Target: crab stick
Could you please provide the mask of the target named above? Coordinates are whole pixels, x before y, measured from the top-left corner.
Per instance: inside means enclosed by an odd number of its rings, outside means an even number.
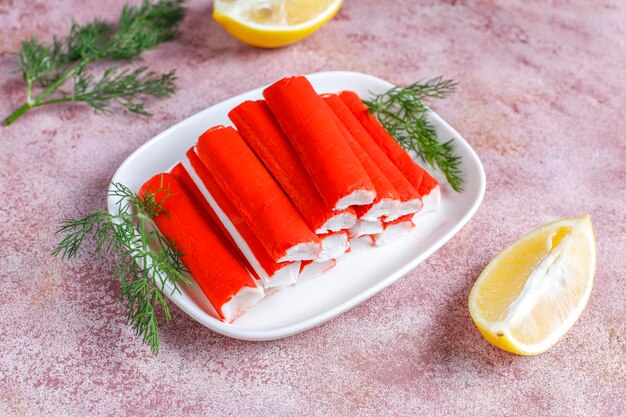
[[[232,238],[228,231],[224,226],[215,212],[206,200],[181,163],[179,163],[174,166],[170,172],[176,179],[195,199],[203,208],[205,213],[209,215],[210,219],[216,227],[218,227],[223,237],[227,238],[229,242],[246,266],[249,271],[254,275],[256,279],[260,279],[260,275],[256,271],[252,265],[245,256],[241,249]]]
[[[264,291],[253,278],[227,242],[223,238],[218,230],[204,214],[202,208],[198,203],[171,174],[158,174],[146,182],[140,190],[140,196],[153,192],[156,202],[161,203],[164,210],[153,218],[156,225],[163,235],[174,242],[178,251],[182,252],[181,259],[221,319],[229,322],[235,319],[264,296]],[[170,195],[165,199],[165,192],[160,190],[166,190]]]
[[[342,231],[340,232],[330,233],[319,236],[322,243],[322,251],[315,262],[323,262],[337,258],[348,251],[350,247],[348,231]]]
[[[356,214],[352,208],[340,211],[334,211],[326,205],[301,162],[292,145],[284,134],[271,112],[264,101],[246,101],[229,112],[229,116],[238,130],[240,134],[264,164],[300,212],[310,228],[318,234],[348,229],[356,224]]]
[[[398,194],[400,199],[398,206],[394,212],[387,216],[387,220],[393,220],[403,215],[418,212],[422,207],[421,197],[417,190],[387,156],[380,146],[378,145],[344,102],[337,94],[326,94],[322,96],[327,104],[350,133],[355,140],[389,180],[394,187]]]
[[[283,79],[265,89],[263,94],[270,109],[296,151],[313,182],[327,205],[336,210],[342,210],[355,205],[363,205],[372,203],[376,196],[376,191],[369,177],[350,147],[343,139],[341,132],[333,120],[333,114],[305,77],[292,77]]]
[[[322,249],[320,240],[304,221],[302,217],[289,199],[238,133],[231,127],[218,126],[210,129],[200,136],[196,149],[201,160],[211,173],[220,187],[238,210],[241,216],[264,246],[274,260],[278,262],[316,259]]]
[[[377,246],[385,245],[410,233],[415,226],[412,220],[414,214],[408,214],[391,221],[383,223],[383,231],[374,235],[374,241]]]
[[[380,169],[367,154],[333,112],[332,115],[333,119],[340,131],[344,139],[348,144],[352,150],[370,178],[376,190],[376,197],[372,203],[365,205],[355,206],[355,210],[359,219],[372,221],[384,216],[387,216],[396,210],[400,202],[400,198],[395,188],[390,181]]]
[[[422,197],[426,196],[438,186],[438,182],[420,166],[414,162],[412,158],[392,136],[387,132],[374,115],[370,114],[366,106],[357,94],[351,91],[344,91],[339,94],[340,97],[370,135],[382,149],[388,157],[414,186]]]
[[[186,154],[186,158],[182,163],[175,166],[171,171],[201,203],[210,217],[237,250],[249,269],[262,283],[265,288],[290,285],[298,279],[299,262],[275,262],[262,244],[241,217],[237,210],[219,187],[210,173],[202,163],[192,147]]]

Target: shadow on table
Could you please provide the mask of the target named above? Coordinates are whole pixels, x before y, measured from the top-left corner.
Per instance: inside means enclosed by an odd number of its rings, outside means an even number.
[[[182,29],[180,34],[174,42],[177,48],[180,48],[180,55],[193,62],[203,62],[221,55],[237,55],[239,59],[242,54],[246,56],[250,55],[254,56],[269,52],[266,50],[257,48],[244,44],[233,37],[229,34],[218,24],[213,20],[212,15],[213,9],[210,1],[206,4],[198,8],[190,8],[182,25]]]
[[[481,268],[475,268],[466,274],[463,285],[446,303],[441,315],[435,319],[435,325],[439,330],[426,345],[426,351],[430,353],[434,364],[445,367],[452,373],[458,372],[462,370],[466,371],[468,366],[474,367],[477,373],[494,372],[498,366],[509,365],[516,361],[524,358],[501,350],[488,343],[482,336],[474,324],[469,312],[468,299],[470,292],[476,278],[481,272]]]

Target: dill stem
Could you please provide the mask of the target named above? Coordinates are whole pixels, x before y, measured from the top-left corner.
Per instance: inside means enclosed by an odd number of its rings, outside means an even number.
[[[27,77],[27,81],[26,79],[27,84],[26,97],[26,101],[27,103],[31,103],[32,101],[32,95],[31,97],[32,91],[32,81],[30,77]]]
[[[28,111],[32,108],[32,104],[27,102],[20,107],[13,113],[4,120],[4,126],[8,126]]]
[[[62,97],[54,99],[39,102],[32,106],[33,107],[37,107],[45,105],[53,104],[58,103],[71,102],[75,100],[71,97]]]
[[[81,66],[86,64],[83,63],[75,66],[69,70],[49,86],[33,98],[32,97],[32,80],[27,80],[27,101],[13,113],[4,120],[4,126],[8,126],[20,117],[33,108],[49,104],[73,101],[73,97],[61,97],[61,98],[44,101],[42,99],[53,93],[80,69]]]
[[[87,65],[91,61],[85,60],[80,64],[76,65],[70,69],[53,83],[45,89],[35,97],[34,101],[38,102],[42,99],[58,89],[62,85],[71,77],[83,67]]]

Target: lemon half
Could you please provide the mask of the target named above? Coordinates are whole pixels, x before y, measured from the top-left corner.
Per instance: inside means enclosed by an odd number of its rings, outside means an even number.
[[[505,350],[522,355],[534,355],[545,351],[554,345],[572,326],[585,308],[591,291],[596,265],[596,255],[594,235],[590,217],[586,215],[582,217],[557,221],[543,226],[527,234],[505,249],[490,262],[478,278],[470,294],[469,301],[470,314],[479,330],[490,343]]]
[[[255,46],[267,48],[274,48],[284,46],[300,40],[310,35],[321,27],[335,15],[342,4],[342,0],[214,0],[213,18],[218,23],[228,32],[240,41]]]

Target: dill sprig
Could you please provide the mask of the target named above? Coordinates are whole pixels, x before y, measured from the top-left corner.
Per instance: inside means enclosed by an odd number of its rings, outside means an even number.
[[[94,236],[96,244],[96,253],[107,259],[110,252],[118,262],[113,274],[121,282],[121,293],[120,302],[125,306],[127,322],[151,349],[156,354],[159,350],[159,340],[157,316],[157,310],[162,310],[168,322],[171,318],[170,310],[163,294],[167,282],[172,285],[172,293],[180,291],[180,285],[190,286],[194,284],[185,275],[187,271],[174,244],[159,232],[152,218],[162,213],[169,215],[162,206],[163,202],[172,195],[169,189],[148,190],[141,198],[121,183],[113,183],[108,195],[117,198],[117,215],[98,210],[79,219],[65,219],[57,232],[65,236],[51,253],[56,256],[60,255],[62,259],[75,257],[88,237]]]
[[[462,191],[463,181],[461,167],[461,158],[455,154],[455,145],[453,139],[443,142],[438,141],[436,130],[427,117],[429,111],[428,107],[424,104],[424,100],[445,98],[456,90],[457,83],[451,80],[444,80],[441,76],[422,82],[418,82],[405,87],[394,87],[382,94],[374,95],[372,99],[365,102],[369,109],[378,119],[388,132],[407,150],[414,151],[417,156],[433,167],[439,169],[446,178],[453,189],[458,192]]]
[[[34,38],[23,41],[17,56],[17,63],[26,83],[26,102],[5,120],[3,124],[8,125],[33,108],[63,102],[84,102],[98,111],[107,112],[109,103],[116,102],[131,112],[148,115],[142,100],[147,96],[162,98],[170,96],[175,90],[175,78],[174,71],[163,74],[157,74],[143,67],[133,70],[121,70],[116,66],[110,66],[98,80],[85,71],[94,61],[109,60],[131,61],[139,59],[142,52],[153,48],[177,35],[179,23],[185,15],[184,0],[160,0],[155,3],[145,0],[138,6],[124,6],[115,28],[100,19],[83,25],[73,23],[68,36],[63,39],[53,37],[51,44],[47,45]],[[70,80],[74,81],[72,91],[67,93],[59,89]],[[37,88],[41,89],[37,94],[33,91]]]
[[[125,69],[121,70],[116,67],[109,67],[98,81],[94,81],[93,76],[82,72],[77,73],[73,94],[70,101],[83,101],[98,111],[109,112],[108,107],[112,102],[116,102],[131,112],[146,115],[150,114],[145,110],[144,103],[139,99],[143,93],[158,98],[167,97],[175,91],[173,82],[176,78],[173,71],[163,74],[158,74],[152,71],[148,71],[148,67],[140,67],[133,70]]]

